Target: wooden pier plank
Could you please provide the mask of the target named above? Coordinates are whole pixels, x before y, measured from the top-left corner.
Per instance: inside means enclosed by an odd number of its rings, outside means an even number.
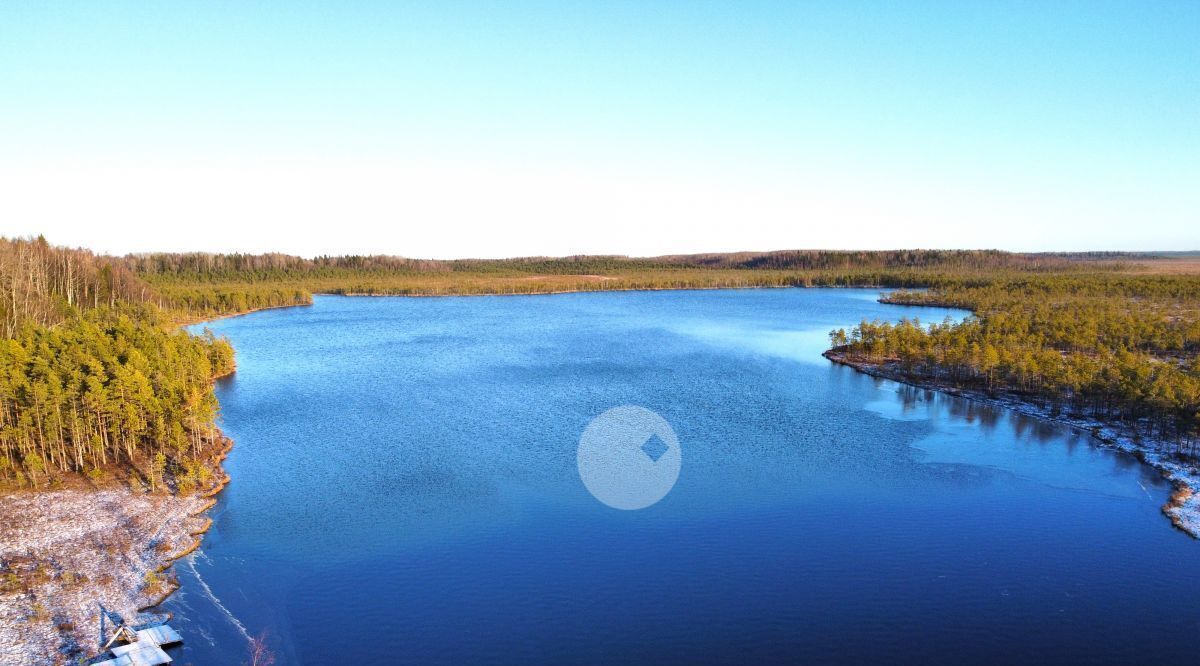
[[[156,644],[149,642],[140,642],[112,648],[113,655],[126,656],[130,659],[130,666],[158,666],[171,663],[171,657]]]
[[[158,666],[171,663],[172,659],[160,646],[183,642],[181,635],[167,624],[149,626],[136,631],[136,641],[113,647],[110,651],[114,658],[94,665],[95,666]],[[134,638],[134,634],[130,633],[127,638]]]

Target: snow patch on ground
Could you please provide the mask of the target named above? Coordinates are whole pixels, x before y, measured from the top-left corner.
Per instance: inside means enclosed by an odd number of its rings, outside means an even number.
[[[168,564],[173,556],[192,546],[196,538],[190,533],[204,526],[204,519],[191,515],[201,510],[206,501],[200,497],[138,492],[123,488],[95,490],[79,489],[0,494],[0,664],[40,665],[74,663],[77,658],[96,654],[100,645],[100,604],[133,625],[162,617],[138,612],[141,607],[158,602],[173,584],[165,579],[148,584],[147,576]],[[110,634],[113,628],[111,621],[105,625]]]

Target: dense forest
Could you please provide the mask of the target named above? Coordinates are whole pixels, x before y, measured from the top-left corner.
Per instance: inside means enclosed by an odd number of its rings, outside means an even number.
[[[201,462],[202,444],[213,441],[217,405],[211,389],[212,378],[233,370],[233,351],[227,342],[208,336],[193,336],[173,326],[158,304],[162,298],[121,260],[99,257],[87,251],[55,248],[42,240],[0,240],[0,311],[5,325],[0,343],[0,485],[42,486],[59,481],[64,473],[75,472],[99,479],[110,469],[130,473],[155,488],[169,479],[182,488],[202,482],[209,471]]]
[[[882,252],[794,251],[629,258],[620,256],[437,261],[384,256],[302,258],[280,254],[149,254],[112,257],[53,246],[41,238],[0,241],[0,484],[43,486],[71,473],[102,477],[106,470],[123,469],[150,485],[193,486],[206,471],[199,461],[205,444],[212,441],[217,410],[211,380],[233,369],[233,351],[225,341],[183,332],[178,325],[262,308],[309,304],[313,293],[422,295],[543,293],[588,290],[817,286],[877,286],[902,288],[890,298],[905,303],[951,305],[972,309],[976,316],[960,324],[864,323],[850,332],[835,331],[831,339],[848,354],[892,364],[913,375],[992,389],[1019,391],[1028,397],[1143,425],[1147,433],[1176,440],[1181,451],[1194,452],[1200,404],[1200,274],[1146,269],[1147,256],[1130,254],[1017,254],[994,251],[901,250]]]
[[[1138,433],[1173,444],[1176,453],[1195,458],[1200,427],[1200,277],[1193,275],[1126,275],[1105,273],[967,278],[924,292],[897,291],[885,300],[898,303],[953,306],[971,309],[977,315],[959,323],[942,322],[923,327],[919,321],[864,322],[850,331],[832,331],[831,342],[845,354],[883,365],[919,383],[931,381],[1017,395],[1051,408],[1127,424]]]

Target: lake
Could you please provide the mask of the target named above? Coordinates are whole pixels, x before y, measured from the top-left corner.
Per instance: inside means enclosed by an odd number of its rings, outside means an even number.
[[[237,443],[225,465],[233,481],[221,495],[202,549],[175,565],[184,587],[164,604],[187,643],[173,652],[177,662],[218,666],[246,661],[247,636],[265,634],[280,664],[424,663],[746,663],[977,662],[1191,663],[1200,650],[1200,546],[1159,513],[1170,489],[1153,470],[1125,455],[1097,447],[1085,434],[984,405],[871,378],[822,359],[829,329],[871,319],[962,317],[959,311],[878,304],[876,289],[765,289],[434,298],[317,297],[312,307],[265,311],[208,324],[237,349],[238,373],[218,383],[224,430]],[[596,500],[582,483],[575,458],[581,435],[594,417],[621,404],[645,407],[664,417],[678,437],[682,458],[677,484],[662,500],[643,510],[619,511]]]

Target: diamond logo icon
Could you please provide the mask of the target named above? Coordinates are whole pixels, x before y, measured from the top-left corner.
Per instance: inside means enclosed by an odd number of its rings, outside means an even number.
[[[682,461],[682,451],[675,433],[667,421],[651,410],[639,406],[625,405],[607,410],[591,421],[580,438],[577,453],[578,471],[583,484],[596,499],[613,508],[624,510],[643,509],[656,503],[668,494],[678,479]]]
[[[654,434],[642,445],[641,450],[650,458],[652,462],[656,462],[668,451],[669,447],[663,443],[661,439]]]

